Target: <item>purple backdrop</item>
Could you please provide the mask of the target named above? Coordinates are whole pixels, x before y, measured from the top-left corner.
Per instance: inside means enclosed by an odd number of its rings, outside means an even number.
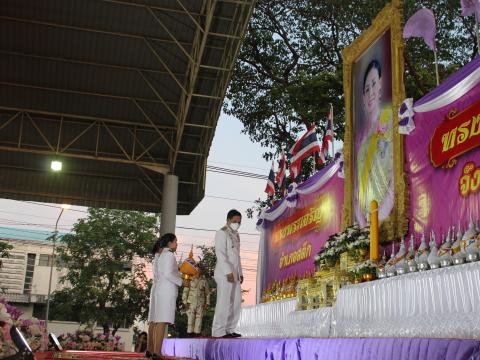
[[[334,163],[322,170],[300,185],[291,193],[281,202],[268,211],[262,223],[264,240],[263,261],[262,290],[275,281],[281,281],[294,275],[301,276],[314,270],[314,257],[323,246],[330,235],[339,231],[341,226],[341,218],[344,193],[344,179],[338,176],[338,163]],[[308,254],[303,253],[302,260],[287,266],[285,256],[280,269],[281,257],[302,249],[305,244],[310,245]],[[297,230],[292,232],[292,224],[301,222],[303,218],[303,223]],[[286,205],[290,201],[296,201],[296,206]],[[271,216],[277,212],[279,216]],[[293,233],[287,235],[288,230]]]
[[[459,161],[453,168],[447,169],[433,167],[430,158],[430,140],[436,127],[442,123],[450,111],[455,108],[459,112],[480,100],[480,83],[457,100],[445,106],[429,112],[417,112],[414,117],[416,128],[410,135],[405,137],[406,168],[410,194],[410,232],[417,234],[416,241],[419,242],[419,235],[424,229],[427,233],[432,229],[437,233],[437,241],[441,240],[440,233],[446,233],[446,227],[453,225],[457,226],[460,219],[464,231],[471,211],[475,220],[478,216],[479,202],[478,192],[462,197],[459,191],[459,180],[462,175],[463,168],[466,163],[472,161],[480,168],[480,147],[455,158]],[[433,91],[415,103],[415,107],[422,105],[440,96],[473,72],[480,66],[480,56],[449,78]]]

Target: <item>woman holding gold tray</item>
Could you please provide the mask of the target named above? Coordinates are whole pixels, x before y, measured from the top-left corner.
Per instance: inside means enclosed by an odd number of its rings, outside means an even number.
[[[188,287],[188,282],[183,280],[179,271],[174,253],[177,248],[177,239],[174,234],[168,233],[162,236],[155,244],[152,251],[154,255],[153,266],[153,282],[150,297],[150,303],[148,319],[149,323],[148,334],[148,341],[146,357],[151,357],[155,360],[159,359],[163,359],[161,352],[163,340],[169,324],[173,324],[175,319],[176,302],[178,294],[178,287],[183,286]]]

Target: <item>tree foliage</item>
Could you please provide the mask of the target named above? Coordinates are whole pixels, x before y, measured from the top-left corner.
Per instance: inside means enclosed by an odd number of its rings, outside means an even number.
[[[103,326],[106,333],[113,327],[113,333],[120,327],[132,325],[135,319],[146,319],[148,312],[149,291],[151,285],[145,274],[144,264],[141,260],[149,254],[155,240],[154,230],[156,217],[139,212],[89,208],[87,217],[78,221],[73,228],[73,232],[62,237],[61,241],[63,245],[57,248],[61,263],[68,264],[67,273],[60,279],[65,287],[61,290],[54,293],[52,308],[53,317],[61,317],[85,323],[97,323]]]
[[[9,251],[13,249],[13,246],[8,243],[4,241],[0,241],[0,268],[2,267],[2,263],[1,259],[4,258],[8,258],[9,256]]]
[[[201,255],[198,261],[198,265],[202,273],[208,278],[213,278],[216,262],[215,246],[210,246],[202,245],[197,247],[201,251]]]
[[[333,103],[335,111],[335,133],[337,139],[342,139],[344,130],[344,107],[342,69],[342,50],[351,43],[367,28],[378,13],[389,2],[384,0],[372,0],[360,3],[355,0],[259,0],[252,16],[247,35],[236,63],[233,77],[228,90],[225,111],[239,119],[244,126],[244,131],[253,142],[260,143],[265,149],[263,156],[268,160],[278,155],[293,144],[299,133],[305,131],[310,123],[315,122],[321,134],[324,130],[329,103]],[[405,20],[421,7],[431,8],[436,15],[438,32],[437,37],[438,56],[440,61],[440,75],[442,79],[473,58],[477,51],[473,17],[467,18],[460,17],[460,2],[456,0],[431,0],[423,1],[405,0],[404,5]],[[406,94],[417,99],[434,88],[435,82],[433,54],[420,39],[407,40],[405,55]]]

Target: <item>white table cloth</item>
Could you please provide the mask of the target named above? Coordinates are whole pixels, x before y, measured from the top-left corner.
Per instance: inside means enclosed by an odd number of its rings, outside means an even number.
[[[302,311],[295,311],[296,299],[291,299],[244,307],[236,331],[248,337],[379,337],[414,337],[480,339],[480,262],[409,274],[367,283],[345,286],[337,292],[337,301],[334,307]]]
[[[480,262],[422,272],[414,273],[361,284],[347,286],[339,290],[334,310],[331,335],[335,337],[411,337],[480,338]]]
[[[332,308],[324,308],[312,310],[300,311],[295,311],[296,303],[296,299],[289,299],[285,300],[277,301],[242,308],[239,323],[235,331],[240,333],[245,337],[273,337],[277,338],[296,337],[328,337],[330,332],[331,316]]]

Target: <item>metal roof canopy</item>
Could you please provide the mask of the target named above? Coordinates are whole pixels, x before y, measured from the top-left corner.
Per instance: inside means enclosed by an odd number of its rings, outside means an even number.
[[[3,0],[0,11],[0,196],[15,199],[160,212],[162,197],[163,174],[173,173],[179,177],[178,215],[190,213],[204,196],[206,162],[229,79],[253,8],[253,0]],[[52,159],[60,159],[63,163],[62,173],[51,173],[49,166]]]

